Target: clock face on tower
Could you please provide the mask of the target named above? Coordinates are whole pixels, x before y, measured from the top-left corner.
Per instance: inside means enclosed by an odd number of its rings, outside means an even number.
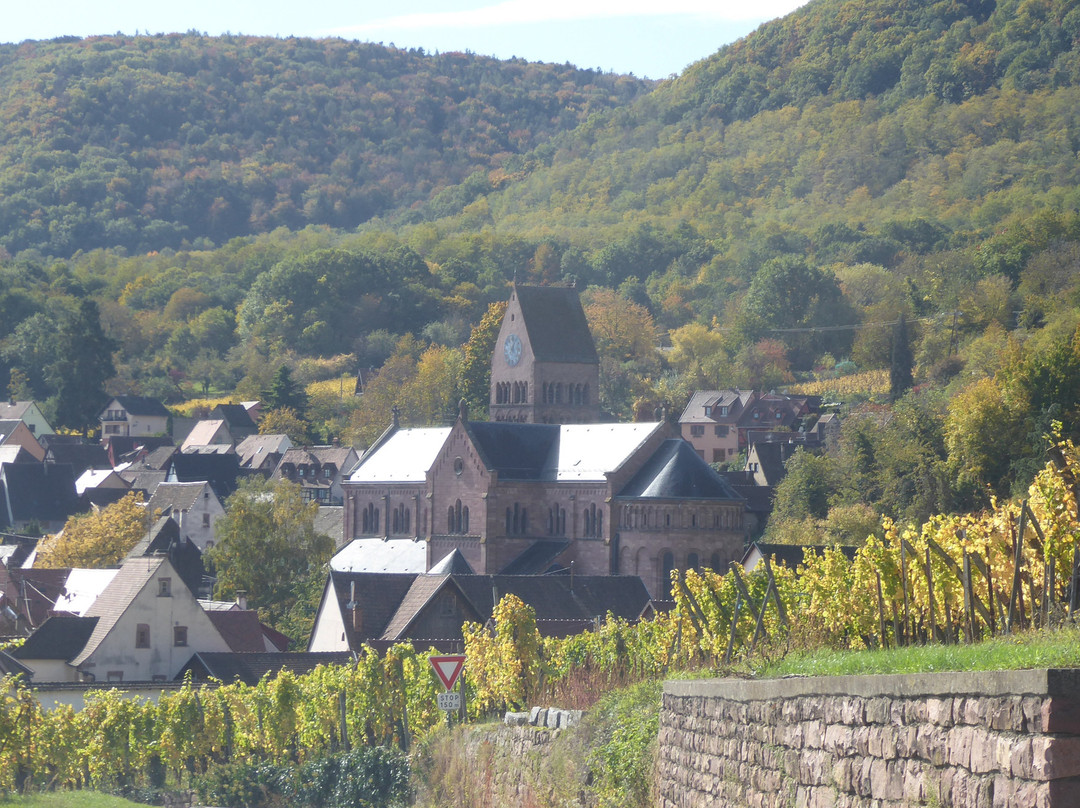
[[[511,367],[516,366],[520,360],[522,352],[522,344],[520,339],[515,335],[511,334],[506,339],[504,343],[504,355],[507,362]]]

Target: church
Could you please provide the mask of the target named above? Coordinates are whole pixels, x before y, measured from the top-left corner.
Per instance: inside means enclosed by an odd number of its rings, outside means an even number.
[[[597,354],[575,289],[515,286],[492,357],[491,421],[470,421],[464,404],[452,426],[404,428],[395,421],[367,451],[345,484],[344,538],[410,539],[425,542],[429,570],[456,549],[477,574],[528,575],[573,570],[577,575],[639,575],[654,598],[668,598],[671,570],[709,566],[720,571],[743,555],[746,502],[666,423],[599,423]]]

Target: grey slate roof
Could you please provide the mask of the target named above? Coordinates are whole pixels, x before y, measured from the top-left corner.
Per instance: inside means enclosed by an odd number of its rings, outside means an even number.
[[[237,480],[240,473],[238,456],[234,454],[181,454],[172,455],[167,468],[167,479],[176,482],[187,482],[208,481],[221,500],[230,495],[236,490]]]
[[[191,510],[201,497],[207,484],[201,480],[196,482],[163,482],[157,486],[148,503],[148,507],[151,512],[158,511],[165,513],[172,509],[187,511]]]
[[[0,402],[0,419],[5,419],[21,420],[25,415],[34,402],[30,401],[11,401],[3,398]]]
[[[466,574],[470,575],[475,574],[475,571],[457,548],[455,548],[442,559],[432,566],[428,573],[433,575],[452,574]]]
[[[128,469],[120,472],[120,476],[131,484],[131,490],[145,491],[148,498],[153,495],[159,485],[165,482],[166,472],[161,470]]]
[[[99,617],[81,617],[65,615],[52,615],[35,632],[28,637],[22,646],[11,652],[18,659],[54,659],[71,660],[84,648],[99,620]]]
[[[565,540],[538,540],[531,543],[530,547],[499,571],[499,575],[536,575],[545,574],[552,571],[556,559],[570,546],[570,542]]]
[[[246,408],[241,404],[218,404],[211,412],[211,417],[219,418],[225,421],[234,435],[238,429],[246,435],[256,431],[257,427]]]
[[[367,638],[381,636],[385,627],[408,592],[415,578],[416,574],[372,573],[356,573],[331,570],[327,585],[333,589],[324,593],[324,597],[335,597],[341,615],[349,647],[358,648]],[[363,620],[362,637],[354,630],[351,611],[349,604],[355,590],[356,605],[362,610]]]
[[[10,504],[12,519],[16,522],[25,520],[62,521],[81,510],[75,484],[75,477],[71,466],[33,463],[17,463],[0,466],[0,473],[6,485],[7,500]]]
[[[88,469],[105,470],[112,468],[107,452],[101,444],[73,443],[51,443],[46,450],[45,458],[46,462],[57,464],[67,464],[71,466],[76,478]]]
[[[503,479],[536,480],[543,479],[557,451],[560,435],[560,426],[544,424],[522,424],[507,422],[469,422],[468,429],[487,467],[498,471]]]
[[[240,466],[245,469],[264,469],[268,464],[267,458],[272,458],[272,468],[276,466],[285,450],[293,446],[287,436],[282,434],[272,434],[268,435],[250,435],[244,438],[236,447],[236,453],[240,458]]]
[[[421,483],[425,481],[427,472],[434,462],[451,431],[450,427],[397,429],[366,453],[359,464],[348,477],[352,482],[382,482]]]
[[[189,669],[196,679],[214,678],[226,684],[236,681],[249,685],[256,685],[266,675],[275,676],[285,669],[297,674],[309,673],[320,665],[344,665],[353,664],[355,660],[352,652],[311,652],[241,653],[196,653],[176,677],[181,680]]]
[[[691,445],[681,438],[666,440],[618,494],[619,498],[650,499],[706,499],[743,501],[731,485],[698,456]]]
[[[3,440],[15,431],[14,430],[23,422],[17,419],[0,419],[0,440]]]
[[[238,653],[260,653],[266,651],[261,625],[255,610],[213,610],[205,612],[231,650]]]
[[[812,555],[820,555],[828,548],[838,549],[849,561],[854,560],[858,547],[846,545],[810,545],[804,546],[758,542],[754,542],[749,546],[740,562],[745,567],[755,555],[769,556],[773,563],[779,563],[793,570],[804,561],[808,552]]]
[[[28,680],[31,678],[33,671],[29,668],[21,663],[8,652],[0,650],[0,676],[5,675],[23,675]]]
[[[331,560],[330,565],[333,570],[348,572],[387,573],[421,573],[425,571],[426,561],[426,546],[425,542],[402,538],[356,538],[336,553]]]
[[[38,538],[9,533],[0,533],[0,565],[13,569],[20,568],[26,560],[36,548],[39,542]]]
[[[515,291],[522,314],[531,347],[537,362],[584,363],[597,364],[598,357],[577,290],[565,287],[543,287],[515,286]]]
[[[159,400],[149,397],[129,395],[122,395],[113,397],[128,414],[136,415],[169,417],[169,412]],[[107,411],[103,409],[102,414]]]
[[[785,462],[798,450],[803,447],[799,444],[756,442],[751,445],[748,461],[757,460],[761,472],[770,486],[775,486],[782,480],[786,473]]]

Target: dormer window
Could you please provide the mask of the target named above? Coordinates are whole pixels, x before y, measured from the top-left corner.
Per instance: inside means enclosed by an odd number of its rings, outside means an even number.
[[[720,409],[720,415],[723,416],[727,416],[729,412],[729,407],[727,406],[721,406]]]
[[[705,406],[705,410],[704,414],[708,417],[712,415],[712,407],[710,406]]]

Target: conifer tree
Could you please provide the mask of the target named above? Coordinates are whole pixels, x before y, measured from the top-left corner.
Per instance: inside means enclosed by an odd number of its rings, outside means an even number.
[[[913,384],[913,356],[910,345],[905,316],[902,312],[894,329],[890,371],[890,400],[895,401],[901,397]]]

